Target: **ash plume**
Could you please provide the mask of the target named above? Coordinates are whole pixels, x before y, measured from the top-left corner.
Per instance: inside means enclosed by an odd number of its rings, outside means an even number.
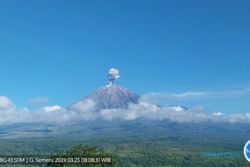
[[[116,80],[121,77],[119,75],[119,70],[115,69],[116,68],[111,68],[108,72],[108,85],[106,86],[111,86],[114,82]]]

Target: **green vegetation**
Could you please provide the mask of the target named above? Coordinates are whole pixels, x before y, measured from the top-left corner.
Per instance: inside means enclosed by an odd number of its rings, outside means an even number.
[[[250,163],[246,161],[242,154],[242,150],[243,146],[231,145],[227,143],[225,145],[222,139],[220,140],[214,141],[216,144],[211,143],[206,146],[199,141],[191,140],[195,147],[192,147],[188,140],[181,140],[184,142],[169,142],[167,139],[159,138],[123,137],[107,137],[99,136],[99,137],[71,138],[37,138],[4,140],[0,140],[1,154],[18,155],[16,154],[31,155],[48,155],[55,156],[59,155],[72,156],[88,156],[92,157],[101,156],[111,156],[115,160],[113,164],[98,164],[101,166],[107,166],[136,167],[202,167],[200,166],[209,167],[245,167],[250,166]],[[203,152],[213,152],[217,153],[224,152],[234,152],[237,156],[227,156],[209,157],[203,156]],[[78,166],[75,164],[69,165],[65,164],[51,166]],[[99,166],[90,163],[89,166]]]
[[[104,151],[105,150],[98,150],[97,148],[91,147],[87,147],[82,145],[78,145],[66,153],[63,153],[55,155],[54,158],[59,157],[62,162],[64,158],[69,159],[75,162],[74,164],[66,163],[67,162],[55,163],[47,163],[48,167],[115,167],[117,163],[116,162],[116,157],[113,155]],[[108,162],[102,162],[103,160],[107,160],[105,159],[109,159],[112,161]],[[88,161],[88,159],[93,160],[92,162]],[[80,163],[84,161],[85,160],[86,160],[85,163]]]
[[[82,123],[74,124],[60,128],[52,126],[47,126],[39,125],[34,126],[43,129],[51,128],[55,135],[50,135],[48,131],[45,136],[39,136],[42,132],[32,132],[38,135],[35,137],[27,137],[26,129],[32,129],[33,125],[21,125],[1,126],[0,131],[4,134],[0,141],[0,155],[44,155],[48,157],[61,155],[86,156],[91,156],[95,157],[104,155],[113,157],[115,164],[100,164],[103,165],[126,167],[248,167],[250,164],[243,156],[243,148],[246,141],[250,139],[249,124],[197,123],[179,123],[163,121],[151,122],[147,122],[143,121],[127,122],[100,122]],[[14,138],[16,133],[18,131],[19,138]],[[71,166],[75,166],[78,164],[73,164]],[[95,164],[87,164],[92,166]],[[16,165],[19,167],[22,165]],[[62,164],[68,166],[67,164]]]

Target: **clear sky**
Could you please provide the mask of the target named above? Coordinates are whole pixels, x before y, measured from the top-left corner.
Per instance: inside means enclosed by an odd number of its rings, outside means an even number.
[[[212,110],[216,108],[220,111],[231,110],[235,112],[250,110],[250,93],[243,93],[236,98],[232,92],[246,90],[250,87],[250,0],[191,0],[187,1],[165,0],[97,0],[86,1],[82,0],[43,0],[39,1],[29,0],[0,0],[0,94],[9,97],[19,106],[30,106],[29,99],[41,96],[47,96],[49,104],[67,105],[101,86],[106,84],[106,76],[109,68],[114,67],[119,68],[121,77],[118,83],[136,92],[140,95],[151,92],[172,93],[196,91],[211,92],[222,97],[211,98],[207,97],[201,102],[196,100],[182,103],[189,106],[193,103],[208,105]]]

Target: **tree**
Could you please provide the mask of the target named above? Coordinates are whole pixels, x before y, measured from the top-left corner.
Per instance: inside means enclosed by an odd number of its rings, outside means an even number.
[[[58,157],[61,162],[53,163],[49,163],[48,162],[47,167],[115,167],[117,166],[116,159],[117,159],[116,156],[106,152],[104,150],[100,150],[94,147],[90,147],[81,145],[79,145],[73,148],[65,154],[60,154],[52,157],[55,161]],[[110,162],[104,162],[108,159],[105,158],[107,158],[112,161]],[[88,162],[84,161],[87,160]],[[74,161],[74,163],[71,162]]]

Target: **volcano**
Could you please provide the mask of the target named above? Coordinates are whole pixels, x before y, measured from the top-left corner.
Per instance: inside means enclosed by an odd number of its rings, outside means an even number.
[[[99,111],[103,109],[127,109],[130,103],[137,104],[139,100],[139,96],[126,88],[119,86],[115,84],[111,84],[111,85],[104,86],[98,89],[87,96],[81,99],[75,103],[75,104],[79,102],[83,102],[88,100],[92,100],[95,104],[95,110],[98,111]]]

